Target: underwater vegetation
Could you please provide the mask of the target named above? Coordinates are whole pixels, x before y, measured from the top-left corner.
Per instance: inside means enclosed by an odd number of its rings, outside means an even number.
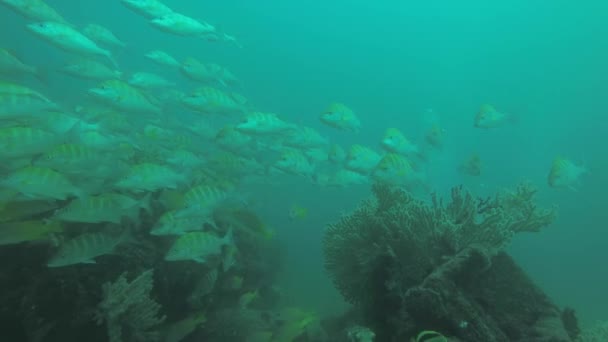
[[[570,332],[578,328],[567,329],[562,318],[562,312],[529,278],[503,250],[515,234],[525,232],[537,232],[554,222],[557,214],[555,208],[538,208],[535,203],[536,190],[529,184],[521,184],[513,190],[503,191],[490,198],[476,198],[461,187],[453,188],[448,203],[434,195],[429,203],[415,198],[404,190],[383,184],[373,186],[374,198],[363,202],[355,211],[329,226],[324,237],[325,266],[338,290],[360,313],[360,325],[370,327],[380,341],[406,341],[425,330],[431,329],[445,335],[449,341],[571,341]]]

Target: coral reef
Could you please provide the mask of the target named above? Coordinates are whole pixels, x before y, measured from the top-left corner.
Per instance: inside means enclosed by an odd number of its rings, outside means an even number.
[[[103,300],[99,305],[98,324],[105,322],[107,327],[109,342],[135,341],[159,341],[159,333],[153,329],[164,321],[166,316],[157,317],[161,306],[150,297],[150,293],[153,287],[153,270],[150,269],[142,273],[136,278],[129,283],[124,272],[115,282],[107,282],[102,286],[103,296]],[[122,338],[126,331],[130,338]]]
[[[575,340],[575,342],[603,342],[608,341],[608,321],[604,322],[601,322],[594,326],[588,329],[583,330],[580,334]]]
[[[555,209],[538,209],[534,202],[535,190],[528,184],[520,185],[513,191],[505,191],[490,199],[476,199],[468,192],[459,187],[452,190],[450,203],[445,204],[434,195],[429,204],[415,198],[403,190],[376,183],[373,188],[375,199],[367,200],[351,214],[328,227],[324,239],[325,265],[334,283],[345,299],[354,304],[365,314],[363,324],[373,329],[379,340],[404,339],[414,336],[417,331],[430,328],[467,341],[522,341],[531,336],[549,336],[556,341],[570,341],[561,321],[561,312],[527,277],[503,251],[515,233],[538,231],[552,222],[556,216]]]

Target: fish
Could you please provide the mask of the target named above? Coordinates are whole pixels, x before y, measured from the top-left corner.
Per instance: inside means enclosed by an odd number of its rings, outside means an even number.
[[[159,50],[154,50],[145,54],[145,57],[151,60],[160,65],[175,68],[179,68],[181,65],[174,57],[167,53],[163,51]]]
[[[245,116],[241,122],[235,126],[236,130],[243,133],[253,135],[275,135],[288,133],[297,130],[297,127],[293,124],[281,120],[277,115],[273,113],[254,112]]]
[[[288,214],[289,218],[292,220],[301,220],[305,219],[308,215],[308,208],[301,206],[297,204],[293,204],[290,208]]]
[[[283,142],[283,145],[298,148],[312,148],[325,147],[329,145],[328,139],[324,137],[318,132],[314,129],[309,127],[298,127],[289,134]]]
[[[185,176],[174,171],[170,168],[163,165],[151,163],[141,163],[130,166],[130,168],[124,176],[114,184],[114,188],[118,190],[123,190],[130,191],[135,193],[147,191],[151,192],[163,189],[175,189],[181,184],[185,182]]]
[[[243,106],[239,103],[231,96],[222,90],[212,87],[205,86],[197,89],[190,94],[183,97],[182,96],[181,103],[188,108],[201,113],[218,114],[241,114],[244,110]]]
[[[180,342],[184,340],[206,322],[207,318],[204,312],[196,312],[187,316],[187,317],[175,322],[172,322],[163,328],[161,330],[161,335],[162,337],[160,341],[165,342]]]
[[[180,66],[180,72],[185,76],[190,79],[194,81],[203,82],[213,82],[218,80],[220,76],[217,69],[214,69],[192,57],[187,57],[184,61]]]
[[[242,309],[244,309],[249,308],[249,307],[252,303],[260,298],[259,292],[256,288],[256,290],[250,291],[247,292],[242,294],[239,298],[238,303],[238,307]]]
[[[479,128],[487,129],[491,128],[495,128],[503,126],[508,123],[514,122],[515,120],[514,115],[506,114],[495,109],[495,107],[489,104],[483,104],[480,108],[475,117],[474,122],[474,127]]]
[[[472,154],[460,167],[460,171],[468,175],[473,176],[480,176],[482,171],[482,163],[479,155],[477,154]]]
[[[18,201],[0,202],[0,222],[6,222],[24,220],[43,214],[48,214],[56,209],[60,206],[59,202],[46,200],[28,200],[24,201]]]
[[[60,245],[55,253],[47,263],[47,267],[51,268],[62,267],[78,264],[95,264],[95,258],[104,255],[111,254],[118,245],[126,241],[128,236],[128,231],[125,230],[122,234],[111,233],[104,229],[104,231],[93,233],[84,233],[69,240]]]
[[[233,240],[232,229],[225,236],[221,238],[213,233],[207,232],[190,232],[178,237],[165,255],[164,260],[169,261],[181,261],[190,260],[199,263],[206,263],[210,257],[218,256],[221,254],[223,246],[233,245]]]
[[[583,165],[579,165],[570,160],[563,157],[556,157],[553,161],[547,179],[548,185],[553,188],[567,188],[573,190],[577,190],[577,188],[581,183],[580,177],[589,171]]]
[[[109,160],[109,156],[105,155],[97,150],[82,144],[67,143],[54,146],[50,146],[39,156],[31,160],[34,166],[53,168],[52,169],[65,172],[71,174],[80,174],[94,167],[98,167],[105,162]]]
[[[49,103],[53,102],[48,98],[39,92],[32,89],[28,87],[13,83],[6,82],[0,81],[0,95],[10,95],[31,97],[35,99],[43,101]]]
[[[218,278],[219,273],[217,268],[213,268],[204,274],[196,284],[192,292],[188,298],[188,303],[193,303],[198,302],[213,291],[216,285]]]
[[[73,199],[70,203],[56,211],[51,219],[68,222],[93,223],[103,223],[101,222],[120,224],[124,218],[128,218],[132,221],[136,221],[140,208],[144,207],[149,209],[149,194],[143,200],[136,200],[125,195],[114,193],[107,193],[103,194]]]
[[[0,185],[13,190],[33,200],[44,199],[51,199],[64,200],[70,197],[81,197],[84,195],[83,191],[74,185],[68,178],[56,171],[49,168],[29,166],[17,170],[7,176],[4,180],[0,182]]]
[[[341,164],[345,162],[346,158],[347,155],[345,150],[339,145],[335,144],[331,144],[329,148],[328,155],[328,160],[333,163],[337,164]]]
[[[232,193],[225,190],[221,187],[207,184],[200,184],[189,189],[184,195],[184,205],[176,212],[176,217],[181,218],[192,218],[209,219],[216,210],[224,205],[229,203],[231,199]]]
[[[44,80],[40,70],[36,67],[28,65],[23,62],[12,53],[5,49],[0,48],[0,74],[8,75],[17,74],[29,74]]]
[[[44,152],[50,148],[63,142],[67,138],[35,127],[22,126],[0,128],[0,156],[3,158],[30,157],[36,154]]]
[[[348,153],[345,164],[345,168],[366,175],[371,173],[380,161],[382,157],[376,152],[370,148],[364,146],[362,145],[356,144],[351,146]]]
[[[27,19],[38,21],[51,21],[69,25],[69,23],[54,9],[42,0],[1,0],[0,3],[4,4]]]
[[[75,29],[71,26],[57,22],[46,21],[28,24],[27,27],[30,32],[63,50],[74,53],[87,56],[102,56],[107,58],[115,68],[119,68],[111,52],[98,46],[96,43]]]
[[[409,155],[418,154],[419,150],[417,146],[412,143],[405,137],[401,131],[396,128],[388,128],[386,131],[381,143],[382,147],[389,152],[397,153],[408,156]]]
[[[134,12],[147,18],[157,18],[169,14],[173,12],[170,8],[161,2],[157,0],[121,0],[121,3],[128,8],[134,11]]]
[[[155,74],[144,72],[137,72],[132,74],[128,82],[131,85],[141,88],[145,89],[149,89],[168,88],[173,87],[177,84],[169,81],[162,77]]]
[[[369,176],[347,169],[341,168],[326,178],[319,177],[315,178],[315,183],[327,187],[344,187],[356,185],[367,184],[369,183]]]
[[[152,228],[149,233],[155,236],[180,235],[193,231],[202,231],[206,219],[196,218],[185,218],[177,216],[178,211],[172,210],[163,213]]]
[[[83,32],[87,37],[96,42],[107,46],[121,48],[125,48],[126,44],[118,38],[117,38],[113,32],[106,28],[100,25],[96,24],[89,24],[84,27]]]
[[[61,68],[60,71],[68,75],[82,79],[97,80],[102,81],[122,78],[123,73],[120,71],[93,60],[85,59],[83,60],[74,62],[66,65]]]
[[[449,342],[449,339],[442,334],[438,332],[434,331],[426,330],[421,332],[417,335],[415,339],[411,338],[413,342]]]
[[[252,137],[241,132],[235,129],[235,127],[231,125],[227,125],[219,130],[216,135],[214,141],[219,147],[232,152],[240,154],[244,152],[253,148],[253,141]]]
[[[205,22],[202,22],[195,19],[179,13],[171,12],[150,20],[150,24],[162,31],[181,36],[194,36],[203,37],[216,32],[216,28],[212,25]]]
[[[291,174],[308,177],[313,177],[315,170],[315,166],[308,159],[303,153],[298,150],[289,149],[282,153],[280,157],[273,165],[276,168],[286,173]]]
[[[443,128],[438,124],[433,124],[430,129],[426,132],[425,137],[426,142],[432,146],[440,150],[443,146],[444,137],[446,130]]]
[[[17,122],[33,118],[38,119],[45,116],[48,112],[60,110],[60,108],[56,103],[49,101],[37,96],[33,96],[26,94],[0,93],[0,120]]]
[[[379,181],[391,184],[408,186],[419,183],[424,179],[423,175],[416,172],[406,157],[395,153],[388,153],[382,157],[372,174],[372,178]]]
[[[355,132],[359,132],[361,128],[361,123],[359,119],[351,109],[345,105],[341,103],[331,103],[327,108],[320,116],[320,121],[324,124],[334,128],[342,130],[346,130]]]
[[[125,82],[118,80],[108,80],[93,88],[89,89],[89,94],[90,94],[100,101],[109,105],[119,110],[135,113],[162,114],[162,110],[150,100],[150,96],[146,95],[138,89]]]
[[[29,242],[50,240],[53,234],[61,233],[65,229],[61,223],[47,220],[28,220],[26,221],[11,222],[5,223],[0,223],[0,246],[5,245],[16,244],[25,242]]]

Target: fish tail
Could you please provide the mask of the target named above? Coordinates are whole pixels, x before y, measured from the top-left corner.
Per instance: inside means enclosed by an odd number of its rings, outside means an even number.
[[[114,68],[117,70],[119,70],[120,69],[118,64],[115,58],[114,57],[111,52],[107,51],[105,51],[104,54],[109,60]]]

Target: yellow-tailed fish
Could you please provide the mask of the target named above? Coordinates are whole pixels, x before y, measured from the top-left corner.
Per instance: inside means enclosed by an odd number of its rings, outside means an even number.
[[[169,323],[162,327],[160,335],[162,336],[161,342],[180,342],[182,341],[197,329],[202,326],[203,326],[207,319],[204,312],[199,312],[188,315],[187,317],[175,322]]]
[[[509,114],[504,113],[495,109],[495,107],[489,104],[483,104],[480,108],[475,117],[474,122],[474,127],[481,128],[494,128],[503,126],[510,122],[514,122],[515,120],[514,116]]]
[[[83,196],[83,191],[71,183],[70,180],[61,174],[49,168],[29,166],[15,171],[12,173],[0,183],[1,185],[16,191],[32,199],[55,199],[64,200],[70,197],[78,197]]]
[[[54,9],[42,0],[2,0],[1,3],[9,7],[24,17],[31,20],[38,21],[49,21],[68,24],[66,20]]]
[[[185,96],[181,100],[182,104],[189,108],[198,112],[213,114],[237,114],[242,113],[244,109],[241,104],[236,102],[230,95],[216,88],[210,87],[201,87],[190,94]]]
[[[222,204],[227,203],[230,195],[227,191],[219,187],[205,184],[201,184],[190,189],[184,195],[184,207],[175,214],[180,218],[193,217],[208,218],[216,210],[222,206]]]
[[[50,239],[54,233],[62,233],[64,228],[61,223],[45,220],[30,220],[32,221],[9,222],[0,224],[0,245],[4,245],[15,244],[25,242],[41,241]]]
[[[145,94],[136,88],[122,81],[116,80],[110,80],[104,82],[97,87],[89,89],[89,93],[99,100],[120,110],[135,113],[159,114],[163,111],[159,107],[152,102],[150,96]]]
[[[479,155],[478,154],[474,154],[468,158],[460,167],[460,171],[468,175],[473,176],[480,176],[482,171],[482,163]]]
[[[569,188],[575,191],[580,184],[580,177],[588,171],[584,166],[576,164],[570,160],[562,157],[556,157],[553,162],[547,178],[549,186],[555,188]]]
[[[53,219],[61,221],[88,223],[99,223],[104,222],[120,224],[123,218],[128,218],[134,221],[137,219],[140,207],[148,207],[149,195],[145,198],[141,200],[137,200],[122,194],[107,193],[98,195],[74,199],[64,207],[60,209],[53,215]]]
[[[299,148],[311,148],[324,147],[329,145],[329,141],[318,132],[314,129],[309,127],[299,127],[288,135],[283,143],[286,146],[294,147]]]
[[[185,180],[184,176],[174,171],[170,168],[162,165],[151,163],[140,163],[132,166],[122,178],[114,185],[116,189],[134,192],[153,191],[164,189],[176,189],[180,183],[181,185]]]
[[[125,242],[128,235],[128,230],[120,234],[104,229],[104,231],[95,233],[85,233],[78,236],[61,244],[56,252],[50,259],[47,264],[48,267],[61,267],[79,264],[95,264],[95,258],[107,254],[111,254],[120,243]]]
[[[350,170],[346,169],[339,169],[332,174],[320,184],[325,186],[332,187],[345,187],[355,185],[368,184],[369,180],[368,176],[355,171]]]
[[[290,207],[288,215],[291,220],[300,220],[305,219],[308,215],[308,208],[301,206],[297,204],[295,204]]]
[[[393,153],[387,153],[380,161],[374,170],[372,176],[374,179],[379,181],[397,185],[408,185],[413,184],[422,180],[422,176],[415,171],[408,160],[404,156]]]
[[[203,37],[209,34],[213,34],[216,30],[214,26],[205,22],[194,19],[185,15],[174,12],[168,13],[150,20],[150,24],[162,31],[181,36],[192,36]]]
[[[343,130],[348,130],[356,132],[360,130],[361,126],[361,122],[352,110],[345,105],[341,103],[331,103],[328,107],[320,116],[321,122],[331,127]]]
[[[173,210],[171,211],[167,211],[162,214],[150,231],[151,235],[159,236],[174,235],[182,235],[188,232],[197,231],[202,231],[206,219],[187,217],[183,218],[176,215],[177,211]]]
[[[273,165],[276,168],[286,173],[308,177],[312,177],[315,171],[315,166],[308,160],[307,156],[298,150],[293,150],[289,149],[282,153],[280,157]]]
[[[386,131],[381,143],[381,146],[385,149],[390,152],[406,155],[418,154],[419,150],[418,147],[409,141],[404,135],[401,131],[396,128],[388,128]]]
[[[180,236],[177,238],[166,254],[164,259],[167,261],[182,261],[189,260],[201,263],[207,262],[210,257],[219,256],[221,253],[223,245],[224,246],[233,244],[232,231],[230,230],[225,236],[221,238],[213,233],[207,232],[190,232]]]
[[[445,336],[438,332],[434,331],[426,330],[428,331],[423,331],[418,334],[415,339],[413,338],[412,337],[412,342],[448,342],[448,340]]]
[[[370,148],[357,144],[351,146],[348,153],[346,160],[345,167],[352,171],[358,172],[362,174],[368,174],[372,172],[382,157],[376,152]]]
[[[162,16],[173,12],[170,8],[158,0],[121,0],[121,3],[138,14],[148,18],[157,18]]]
[[[169,81],[161,76],[152,73],[144,72],[137,72],[132,74],[128,81],[129,84],[136,87],[144,89],[159,89],[175,87],[176,83]]]
[[[160,65],[166,66],[174,68],[180,67],[180,64],[174,57],[167,53],[163,51],[159,50],[154,50],[145,54],[144,56],[151,60]]]
[[[98,46],[96,43],[81,33],[71,26],[57,22],[49,21],[42,22],[32,23],[27,25],[28,29],[37,36],[47,41],[53,45],[63,50],[77,54],[90,56],[94,55],[108,58],[114,67],[118,66],[111,53],[111,52]]]
[[[217,132],[215,139],[215,143],[223,149],[239,154],[241,154],[247,150],[249,150],[253,147],[252,143],[253,141],[251,136],[242,133],[234,128],[234,126],[228,125],[223,128]]]
[[[29,156],[43,152],[52,147],[61,143],[65,137],[36,128],[30,127],[17,126],[17,127],[0,128],[0,156],[5,158]]]
[[[62,67],[60,71],[68,75],[79,78],[102,81],[114,79],[118,79],[122,77],[122,73],[118,70],[109,67],[97,61],[86,59],[73,62]]]
[[[40,166],[49,167],[59,171],[63,171],[69,173],[83,173],[90,172],[90,168],[101,165],[108,160],[108,156],[105,155],[94,149],[81,144],[71,144],[62,144],[51,147],[44,153],[32,161],[33,165]]]
[[[23,201],[15,202],[15,201],[0,203],[0,222],[4,222],[20,220],[30,218],[37,215],[49,213],[59,207],[59,205],[56,201],[42,200],[29,200],[27,201]]]
[[[235,129],[246,134],[258,135],[262,135],[285,134],[293,131],[297,129],[295,125],[284,121],[275,114],[271,113],[253,112],[253,113],[246,115],[240,123],[236,125]]]

